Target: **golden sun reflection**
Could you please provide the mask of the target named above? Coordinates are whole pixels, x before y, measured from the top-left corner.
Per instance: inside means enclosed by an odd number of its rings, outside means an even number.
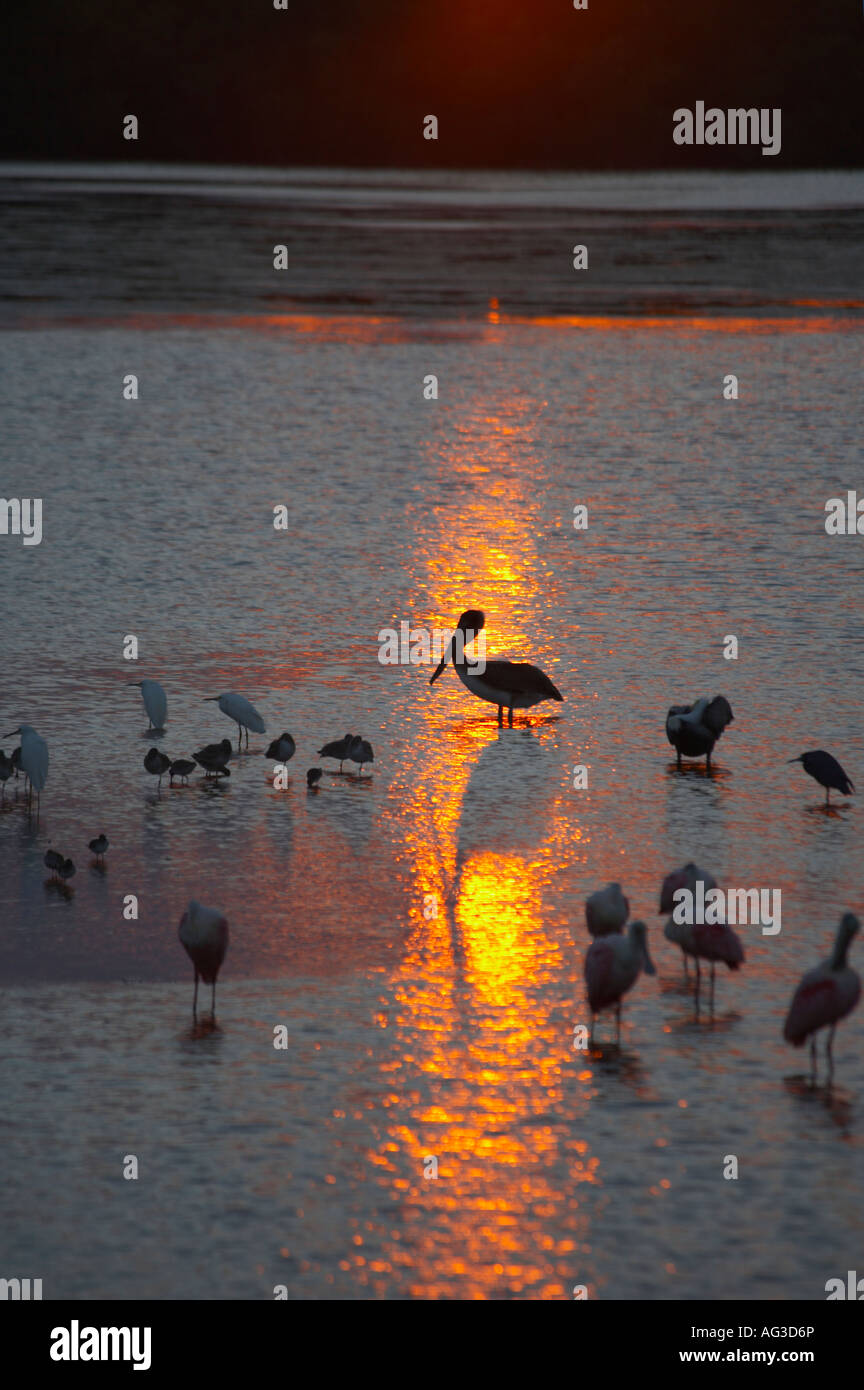
[[[411,890],[411,930],[389,987],[396,1008],[385,1067],[399,1101],[387,1110],[379,1144],[369,1160],[387,1188],[401,1196],[403,1230],[388,1252],[393,1263],[411,1267],[411,1296],[493,1298],[504,1293],[546,1297],[567,1297],[575,1252],[586,1247],[586,1220],[572,1194],[573,1183],[598,1183],[597,1161],[558,1118],[566,1079],[584,1093],[591,1075],[579,1082],[564,1010],[547,983],[564,975],[569,926],[550,921],[549,889],[579,835],[569,798],[565,825],[563,770],[555,722],[541,710],[529,727],[498,730],[494,707],[472,699],[451,671],[428,692],[429,714],[411,769],[396,782],[394,804]],[[530,470],[520,469],[511,489],[493,489],[460,505],[458,526],[449,524],[443,508],[426,540],[427,588],[415,596],[415,610],[432,626],[452,626],[461,610],[474,604],[487,610],[487,652],[536,661],[555,674],[539,636],[544,605],[538,582],[543,572],[530,525]],[[455,444],[444,464],[448,478],[475,477],[517,447],[523,459],[541,403],[530,401],[503,420],[477,406],[485,445],[468,459]],[[500,797],[526,796],[525,821],[503,844],[495,813]],[[438,1178],[425,1172],[434,1158]]]

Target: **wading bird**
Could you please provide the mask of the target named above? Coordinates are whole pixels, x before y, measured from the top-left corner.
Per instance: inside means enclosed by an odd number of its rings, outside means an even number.
[[[266,751],[266,757],[281,763],[286,763],[294,756],[296,749],[295,741],[289,733],[283,732],[281,736],[271,742]]]
[[[725,963],[730,970],[737,970],[745,959],[741,939],[728,923],[695,923],[691,926],[685,926],[682,930],[689,933],[689,941],[686,937],[678,940],[682,950],[696,958],[696,993],[698,997],[701,984],[700,959],[710,963],[710,998],[713,1005],[715,985],[715,967],[717,963]]]
[[[731,706],[725,696],[719,695],[710,700],[704,697],[691,705],[678,705],[670,707],[666,721],[666,733],[668,740],[676,750],[677,766],[680,771],[682,755],[688,758],[706,757],[706,767],[710,772],[712,751],[727,725],[735,720]]]
[[[171,759],[155,747],[151,747],[146,754],[144,760],[144,767],[149,773],[159,778],[158,786],[161,790],[161,780],[165,773],[170,768]]]
[[[1,749],[0,751],[0,798],[5,795],[5,783],[11,777],[14,770],[14,765],[11,758],[6,755]]]
[[[216,910],[207,908],[195,900],[191,900],[180,922],[178,932],[179,938],[193,964],[195,975],[195,984],[193,1002],[193,1017],[197,1018],[197,999],[199,978],[212,986],[211,1011],[215,1018],[215,986],[219,971],[225,956],[229,940],[228,921]]]
[[[317,790],[322,774],[322,769],[317,767],[308,769],[306,774],[307,788],[310,790]]]
[[[89,849],[100,861],[104,861],[104,856],[109,846],[109,840],[103,833],[89,842]]]
[[[147,732],[160,732],[164,730],[167,716],[167,696],[162,686],[154,680],[146,679],[138,682],[127,682],[128,685],[139,688],[150,724]]]
[[[173,785],[173,781],[175,777],[180,777],[185,783],[188,779],[188,776],[195,770],[196,764],[194,760],[182,759],[176,759],[171,762],[169,769],[169,785]]]
[[[29,779],[31,800],[33,789],[37,794],[37,813],[41,794],[47,780],[49,757],[47,744],[30,725],[23,724],[3,737],[9,737],[15,734],[20,735],[19,764],[21,769]]]
[[[860,926],[857,916],[845,912],[838,927],[832,956],[804,975],[793,997],[784,1026],[784,1039],[795,1046],[802,1046],[811,1033],[811,1061],[814,1074],[817,1065],[816,1034],[821,1028],[830,1027],[826,1050],[830,1073],[833,1069],[833,1039],[837,1023],[855,1008],[862,992],[859,975],[847,964],[848,949]]]
[[[668,874],[661,885],[659,907],[660,915],[674,913],[675,905],[674,895],[677,890],[685,888],[695,896],[697,890],[696,885],[699,880],[704,884],[704,894],[718,886],[713,876],[701,870],[691,861],[678,870]],[[689,979],[688,951],[685,947],[685,942],[691,944],[691,927],[684,923],[676,923],[671,914],[664,926],[664,935],[666,939],[680,947],[684,964],[685,974]]]
[[[361,776],[363,764],[374,762],[374,755],[371,743],[360,736],[355,736],[346,758],[358,764]]]
[[[342,763],[349,758],[349,751],[354,740],[355,736],[351,734],[345,734],[342,739],[326,743],[318,752],[318,756],[327,757],[339,760],[340,764],[339,772],[342,773]]]
[[[622,996],[633,986],[642,970],[648,975],[655,975],[656,971],[648,951],[645,922],[637,921],[631,924],[627,936],[617,933],[596,938],[587,951],[584,962],[584,971],[591,1014],[591,1035],[593,1039],[595,1015],[605,1009],[616,1007],[616,1037],[620,1039],[620,1016]]]
[[[805,772],[816,780],[826,791],[826,806],[830,804],[830,789],[835,789],[845,796],[854,792],[854,785],[836,759],[825,750],[813,750],[804,753],[798,757],[788,760],[789,763],[801,762]]]
[[[243,696],[233,692],[227,692],[215,697],[204,697],[205,701],[216,701],[221,712],[238,724],[238,752],[240,749],[243,730],[246,730],[246,747],[249,743],[249,730],[259,733],[266,732],[266,726],[261,716],[251,703]]]
[[[76,868],[71,858],[65,858],[57,870],[57,874],[62,880],[67,881],[73,877],[76,872]]]
[[[628,899],[622,893],[620,883],[614,882],[589,896],[586,900],[585,908],[586,922],[589,934],[595,938],[621,932],[628,918],[630,907]]]
[[[207,745],[192,755],[195,762],[205,770],[206,776],[217,775],[231,776],[230,771],[227,766],[232,752],[231,740],[225,738],[220,743]]]
[[[459,618],[457,627],[437,668],[430,679],[430,685],[435,683],[450,659],[460,680],[473,695],[498,706],[498,724],[503,726],[503,712],[506,707],[509,712],[508,725],[513,726],[514,709],[527,709],[546,699],[563,701],[563,697],[546,674],[536,666],[526,663],[516,663],[502,659],[480,663],[466,659],[465,648],[485,626],[485,614],[479,610],[466,610]],[[483,666],[482,674],[477,671],[478,664]]]

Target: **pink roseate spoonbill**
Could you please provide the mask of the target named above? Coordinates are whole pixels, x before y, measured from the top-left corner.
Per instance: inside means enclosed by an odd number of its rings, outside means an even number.
[[[228,947],[229,937],[228,921],[216,910],[205,907],[195,900],[191,900],[180,922],[178,932],[179,938],[193,964],[195,976],[195,984],[193,1000],[193,1018],[197,1018],[197,1001],[199,978],[212,986],[211,1011],[215,1019],[215,984]]]
[[[283,732],[281,736],[270,743],[266,752],[266,757],[274,760],[285,765],[293,757],[296,751],[296,743],[290,733]]]
[[[318,756],[338,759],[340,763],[340,774],[342,771],[342,763],[349,758],[350,749],[356,737],[348,732],[342,739],[326,743],[318,752]]]
[[[150,747],[144,759],[144,767],[150,774],[159,777],[158,786],[161,790],[161,780],[165,773],[170,768],[171,759],[154,747]]]
[[[713,699],[703,698],[691,705],[678,705],[670,707],[666,721],[666,734],[668,740],[676,750],[677,766],[680,771],[682,757],[693,758],[706,757],[706,768],[710,772],[712,751],[727,725],[735,719],[729,702],[723,695],[717,695]]]
[[[836,759],[829,753],[823,750],[812,750],[804,753],[798,757],[788,760],[789,763],[798,762],[802,763],[804,771],[826,789],[825,805],[830,805],[830,790],[835,789],[843,795],[854,793],[854,785]]]
[[[710,997],[713,1005],[715,982],[715,967],[717,963],[725,963],[731,971],[737,970],[745,959],[742,943],[736,932],[726,923],[695,923],[685,929],[690,933],[689,945],[679,940],[683,950],[694,957],[696,962],[696,992],[698,996],[701,984],[700,960],[710,961]]]
[[[838,929],[832,955],[818,966],[804,975],[792,999],[784,1027],[784,1039],[796,1047],[803,1045],[807,1037],[811,1035],[811,1062],[814,1073],[817,1065],[816,1034],[821,1028],[830,1027],[826,1050],[830,1073],[833,1069],[833,1039],[837,1023],[855,1008],[861,995],[861,982],[859,976],[847,963],[848,949],[861,924],[852,913],[844,913]]]
[[[206,776],[217,775],[231,776],[230,771],[227,766],[228,761],[231,757],[232,749],[231,741],[226,738],[219,743],[209,744],[192,754],[194,761],[204,768]]]
[[[485,614],[479,610],[466,610],[459,618],[457,627],[437,668],[430,679],[430,685],[436,681],[451,659],[460,680],[473,695],[498,706],[498,724],[503,726],[503,712],[506,707],[509,711],[508,726],[513,727],[515,709],[529,709],[543,700],[550,699],[561,702],[563,697],[546,674],[536,666],[526,663],[517,663],[501,659],[480,663],[466,659],[465,648],[485,626]],[[475,668],[479,665],[483,666],[482,673]]]
[[[617,933],[596,938],[587,951],[584,962],[584,971],[591,1014],[591,1037],[594,1030],[594,1016],[601,1011],[612,1007],[616,1008],[616,1037],[620,1039],[620,1014],[622,997],[635,983],[642,969],[649,975],[657,974],[647,947],[647,931],[644,921],[631,922],[627,935]]]
[[[222,713],[236,722],[238,726],[238,752],[239,752],[244,728],[246,733],[246,748],[249,743],[249,730],[259,733],[267,732],[264,720],[247,698],[234,692],[226,692],[216,697],[204,697],[205,701],[216,701]]]
[[[593,937],[601,937],[622,931],[629,915],[629,901],[622,893],[620,883],[612,882],[603,889],[591,894],[586,900],[585,908],[586,922],[589,934]]]
[[[139,688],[148,718],[150,726],[146,732],[163,732],[167,717],[167,696],[161,684],[154,680],[146,679],[138,682],[127,682],[128,685]]]
[[[679,870],[668,874],[661,885],[659,907],[658,911],[661,915],[665,913],[673,914],[675,905],[674,893],[684,887],[695,895],[697,881],[703,881],[705,893],[717,887],[717,883],[713,876],[698,868],[691,860]],[[692,954],[692,929],[687,923],[676,923],[671,914],[664,926],[664,937],[681,948],[685,974],[689,979],[688,952]]]
[[[354,737],[346,758],[358,764],[359,770],[359,775],[362,775],[363,764],[374,762],[374,753],[370,742],[358,735]]]
[[[33,790],[37,795],[37,817],[39,808],[41,793],[47,781],[49,757],[47,744],[30,725],[23,724],[3,737],[9,737],[16,734],[20,736],[19,758],[18,764],[29,780],[29,795],[32,802]]]
[[[103,833],[89,842],[89,848],[100,862],[104,862],[104,856],[109,846],[109,841],[107,836]]]

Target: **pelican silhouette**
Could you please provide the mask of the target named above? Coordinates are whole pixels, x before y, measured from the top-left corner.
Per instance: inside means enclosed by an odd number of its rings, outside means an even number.
[[[467,610],[460,615],[456,629],[436,670],[430,679],[430,685],[437,681],[450,659],[460,680],[475,697],[498,705],[498,725],[503,725],[503,712],[505,708],[509,711],[508,726],[513,727],[515,709],[527,709],[546,699],[563,701],[563,697],[546,674],[536,666],[528,663],[515,663],[505,659],[470,663],[465,655],[465,648],[485,626],[485,614],[479,610]],[[483,665],[482,674],[476,667]]]

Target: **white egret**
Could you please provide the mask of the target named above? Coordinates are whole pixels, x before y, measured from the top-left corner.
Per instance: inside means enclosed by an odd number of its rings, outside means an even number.
[[[215,986],[219,971],[227,950],[229,935],[228,921],[217,910],[207,908],[195,900],[191,900],[180,922],[178,933],[180,941],[193,963],[195,975],[195,987],[193,1001],[193,1017],[197,1017],[197,999],[199,978],[212,985],[211,1010],[215,1018]]]
[[[29,779],[31,798],[34,788],[37,794],[37,811],[40,795],[47,781],[49,757],[47,744],[30,725],[23,724],[3,737],[21,735],[19,765]]]
[[[243,728],[246,730],[246,746],[248,747],[250,729],[255,732],[262,733],[266,731],[266,726],[261,716],[252,704],[244,697],[234,692],[226,692],[216,697],[204,697],[206,701],[217,702],[220,711],[238,724],[238,752],[240,748]]]
[[[141,691],[142,698],[150,723],[150,728],[147,732],[164,730],[167,716],[167,697],[162,685],[152,679],[145,679],[138,682],[128,682],[127,684],[138,687]]]

